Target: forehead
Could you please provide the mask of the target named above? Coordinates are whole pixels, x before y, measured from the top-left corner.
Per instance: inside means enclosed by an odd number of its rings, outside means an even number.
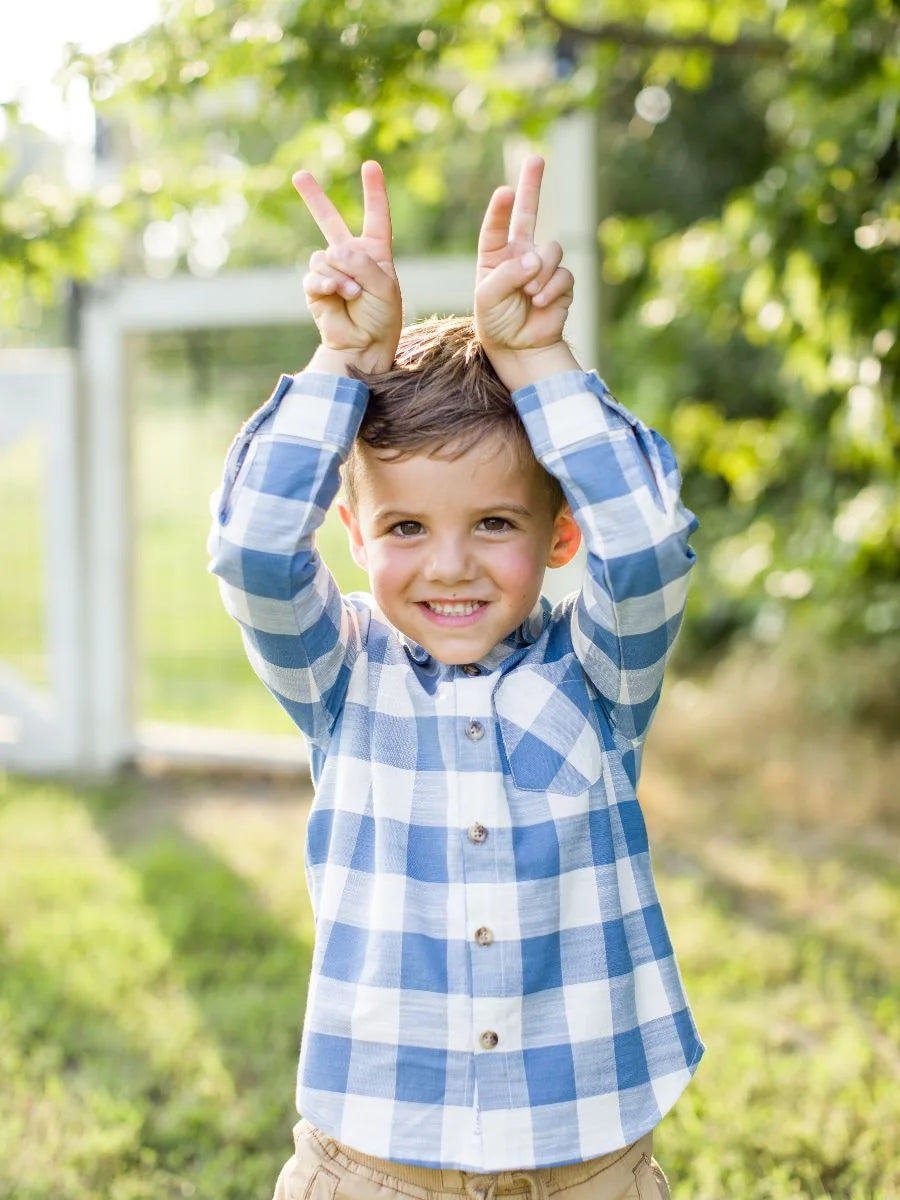
[[[470,448],[452,458],[453,446],[444,451],[423,451],[398,458],[360,442],[356,446],[355,482],[359,505],[379,509],[389,502],[402,502],[412,507],[425,508],[465,504],[472,508],[499,507],[505,502],[536,509],[546,506],[543,472],[526,442],[496,433],[489,433]]]

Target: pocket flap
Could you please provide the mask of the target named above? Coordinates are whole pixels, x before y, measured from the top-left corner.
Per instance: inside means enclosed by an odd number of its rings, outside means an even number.
[[[521,668],[498,686],[495,701],[504,749],[516,787],[523,790],[537,790],[576,795],[588,790],[601,776],[603,771],[602,747],[590,719],[591,705],[585,681],[569,677],[558,682],[531,668]]]

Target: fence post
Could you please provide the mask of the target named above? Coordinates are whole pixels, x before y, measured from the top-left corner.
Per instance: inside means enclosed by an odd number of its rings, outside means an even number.
[[[85,691],[88,754],[91,770],[107,774],[132,758],[134,752],[133,677],[134,640],[131,596],[132,562],[129,422],[125,394],[123,330],[117,310],[116,295],[92,288],[84,299],[81,315],[81,385],[86,421],[83,462],[87,577],[87,659],[90,665]],[[161,478],[166,464],[160,464]]]
[[[83,511],[79,495],[79,419],[75,396],[75,370],[72,353],[64,350],[19,350],[0,354],[0,445],[13,444],[21,436],[37,433],[42,447],[42,527],[40,532],[44,621],[43,646],[47,664],[46,686],[32,683],[0,662],[0,701],[3,707],[0,759],[15,769],[41,772],[91,769],[83,720],[84,682],[89,674],[85,645],[85,605],[83,547]]]
[[[539,221],[539,237],[559,240],[564,252],[563,262],[572,272],[575,279],[574,301],[566,325],[566,335],[579,362],[587,369],[598,367],[600,322],[597,235],[597,184],[596,118],[592,112],[578,111],[560,118],[552,127],[546,154],[547,168],[542,189],[542,217]],[[543,591],[555,603],[580,587],[585,567],[586,556],[583,547],[570,564],[546,573]]]

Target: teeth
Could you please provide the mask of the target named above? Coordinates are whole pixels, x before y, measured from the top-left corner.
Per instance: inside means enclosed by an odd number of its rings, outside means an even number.
[[[424,601],[429,609],[439,615],[469,615],[475,611],[481,606],[481,602],[477,601],[444,603],[428,601]]]

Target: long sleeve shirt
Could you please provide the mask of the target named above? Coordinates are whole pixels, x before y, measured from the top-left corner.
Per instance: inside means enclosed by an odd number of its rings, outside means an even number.
[[[644,820],[636,796],[641,750],[660,692],[664,666],[681,621],[693,554],[686,540],[697,523],[679,500],[679,475],[669,445],[618,404],[597,376],[569,371],[513,394],[538,461],[559,480],[588,546],[587,573],[581,590],[555,607],[543,598],[525,622],[476,664],[445,665],[390,625],[367,594],[343,595],[315,550],[314,535],[339,487],[339,467],[357,434],[368,394],[359,381],[309,373],[282,378],[270,399],[247,423],[229,453],[210,543],[225,605],[240,624],[251,664],[308,739],[315,795],[308,823],[306,863],[316,936],[298,1073],[297,1107],[314,1125],[360,1151],[400,1162],[484,1172],[541,1167],[586,1160],[628,1144],[655,1126],[684,1089],[704,1052],[685,995],[653,879]]]

